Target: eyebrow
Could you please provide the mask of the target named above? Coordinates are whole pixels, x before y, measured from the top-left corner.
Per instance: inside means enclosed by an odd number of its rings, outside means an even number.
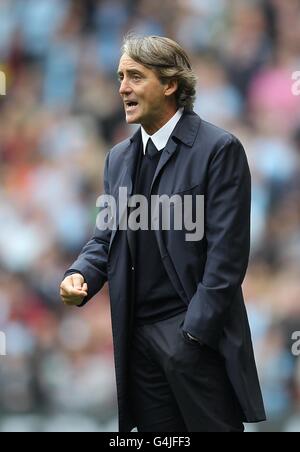
[[[144,75],[140,70],[136,69],[129,69],[125,71],[127,73],[131,74],[135,73],[135,74],[137,73],[141,75]],[[124,74],[124,72],[123,71],[119,70],[118,72],[117,70],[117,75],[119,76]]]

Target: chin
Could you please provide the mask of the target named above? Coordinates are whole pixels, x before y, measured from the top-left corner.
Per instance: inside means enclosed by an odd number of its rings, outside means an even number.
[[[129,124],[140,124],[140,119],[137,115],[133,116],[135,115],[130,116],[132,115],[126,115],[126,122]]]

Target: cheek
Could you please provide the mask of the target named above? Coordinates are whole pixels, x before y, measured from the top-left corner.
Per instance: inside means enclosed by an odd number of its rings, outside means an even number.
[[[164,100],[164,97],[158,89],[157,89],[153,91],[154,94],[152,95],[150,99],[150,103],[154,106],[161,105],[161,104]]]
[[[160,102],[160,101],[156,93],[154,93],[151,95],[144,99],[143,105],[145,109],[150,110],[148,109],[153,110],[153,108],[155,109]]]

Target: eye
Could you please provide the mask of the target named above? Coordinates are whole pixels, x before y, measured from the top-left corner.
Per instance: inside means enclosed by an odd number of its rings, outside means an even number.
[[[133,74],[132,78],[133,78],[134,81],[139,81],[141,78],[142,77],[138,74]]]

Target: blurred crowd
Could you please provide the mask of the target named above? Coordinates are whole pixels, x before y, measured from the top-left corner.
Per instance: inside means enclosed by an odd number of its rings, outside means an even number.
[[[0,98],[0,328],[7,335],[7,357],[0,357],[0,431],[29,430],[111,431],[116,428],[116,404],[108,286],[85,309],[68,309],[60,303],[58,290],[63,274],[92,233],[96,214],[96,200],[102,189],[102,172],[105,155],[112,145],[131,134],[133,129],[126,125],[119,96],[116,72],[123,36],[128,32],[164,35],[177,40],[191,55],[198,82],[195,110],[201,117],[231,131],[239,137],[245,146],[252,174],[252,242],[250,266],[244,286],[259,372],[269,421],[252,429],[267,430],[300,431],[300,359],[292,355],[292,333],[300,330],[300,97],[292,94],[292,73],[300,70],[300,5],[298,0],[150,0],[0,0],[0,70],[6,74],[7,95]]]

